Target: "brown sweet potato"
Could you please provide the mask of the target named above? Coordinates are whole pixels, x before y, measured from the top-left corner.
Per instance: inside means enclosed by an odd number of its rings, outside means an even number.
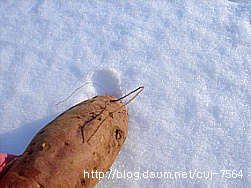
[[[128,128],[128,114],[122,103],[114,97],[107,95],[101,95],[85,101],[78,104],[61,114],[37,133],[23,154],[19,157],[8,171],[3,177],[0,182],[0,187],[13,188],[89,188],[94,187],[100,180],[99,175],[101,176],[105,174],[112,164],[120,151],[127,136]]]

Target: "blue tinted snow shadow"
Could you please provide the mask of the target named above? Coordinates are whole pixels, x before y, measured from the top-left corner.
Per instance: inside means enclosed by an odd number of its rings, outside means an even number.
[[[119,75],[117,74],[116,70],[107,68],[104,68],[96,70],[92,76],[92,80],[96,83],[100,85],[102,87],[111,95],[117,98],[121,97],[122,96],[122,92],[121,92]],[[98,95],[104,94],[108,94],[96,85],[95,88],[98,92]]]

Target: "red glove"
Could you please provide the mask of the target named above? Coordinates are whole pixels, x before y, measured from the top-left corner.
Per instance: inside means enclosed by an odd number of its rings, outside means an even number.
[[[2,177],[12,165],[13,163],[9,165],[4,168],[4,166],[12,161],[16,156],[17,155],[7,154],[1,154],[0,152],[0,180]]]

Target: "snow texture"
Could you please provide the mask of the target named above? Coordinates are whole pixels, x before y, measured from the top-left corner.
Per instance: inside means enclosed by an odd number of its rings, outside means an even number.
[[[132,102],[126,106],[129,114],[129,133],[126,142],[111,169],[97,186],[101,188],[115,187],[124,188],[155,187],[192,188],[217,187],[251,187],[251,131],[250,127],[251,99],[251,3],[247,1],[228,0],[216,1],[93,1],[32,1],[0,1],[1,38],[0,43],[1,60],[0,77],[0,149],[1,153],[21,154],[36,133],[45,125],[65,110],[79,102],[103,93],[102,89],[92,85],[87,85],[75,93],[71,98],[57,106],[56,104],[68,96],[77,88],[86,82],[93,81],[99,84],[112,95],[119,97],[143,85],[146,89]],[[172,178],[163,177],[164,172],[172,172]],[[180,177],[174,178],[174,172],[181,173]],[[142,179],[137,178],[138,173]]]

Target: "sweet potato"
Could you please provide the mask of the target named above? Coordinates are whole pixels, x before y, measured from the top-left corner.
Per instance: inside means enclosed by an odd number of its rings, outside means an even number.
[[[112,164],[120,151],[127,136],[128,128],[128,114],[121,101],[109,95],[100,95],[80,103],[71,108],[60,115],[48,124],[37,133],[22,155],[16,160],[12,166],[0,181],[0,187],[23,188],[88,188],[94,187],[100,180],[99,175],[105,174]]]

